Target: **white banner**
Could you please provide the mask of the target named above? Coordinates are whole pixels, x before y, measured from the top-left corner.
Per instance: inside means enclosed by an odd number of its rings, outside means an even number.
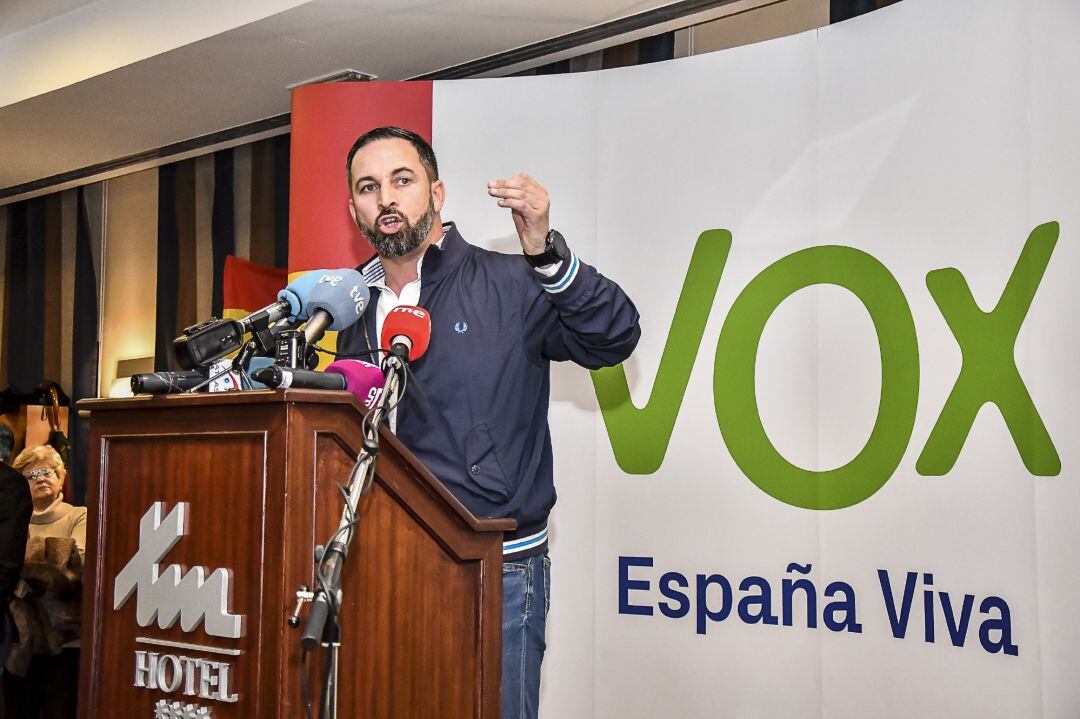
[[[553,221],[580,255],[623,286],[641,311],[642,343],[624,367],[594,376],[577,367],[556,368],[551,413],[560,499],[553,518],[553,587],[542,705],[544,717],[830,717],[1074,717],[1080,715],[1080,628],[1073,613],[1080,590],[1080,481],[1077,422],[1080,287],[1071,274],[1080,264],[1080,5],[1070,0],[907,0],[877,13],[821,31],[673,62],[589,74],[434,84],[433,138],[449,194],[443,217],[456,220],[467,240],[509,252],[517,249],[511,222],[485,195],[487,180],[526,170],[550,189]]]

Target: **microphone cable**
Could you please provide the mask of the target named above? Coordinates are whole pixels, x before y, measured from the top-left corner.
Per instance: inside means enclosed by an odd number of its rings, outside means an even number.
[[[359,524],[359,520],[350,505],[348,485],[339,484],[337,488],[343,501],[346,514],[346,523],[338,528],[323,548],[315,573],[315,582],[328,604],[328,619],[336,622],[339,611],[338,598],[328,585],[324,565],[328,553],[327,549],[340,540],[345,534],[353,531]],[[364,437],[364,448],[373,459],[369,464],[361,487],[360,496],[367,494],[372,489],[375,472],[374,456],[378,451],[378,428],[386,417],[400,405],[408,385],[409,365],[405,364],[402,373],[402,384],[396,400],[385,408],[377,422],[372,418],[373,412],[365,414],[362,424],[362,433]],[[301,661],[301,685],[302,699],[307,715],[307,719],[311,719],[310,695],[306,684],[307,674]],[[328,670],[323,678],[322,696],[328,691],[330,676]],[[363,457],[362,451],[350,472],[350,483]],[[367,441],[367,431],[369,427],[376,443],[373,448]],[[303,658],[306,659],[306,650]]]
[[[339,352],[325,348],[313,342],[311,346],[317,351],[337,358],[348,359],[355,359],[365,357],[372,357],[383,350],[362,350],[355,352]]]

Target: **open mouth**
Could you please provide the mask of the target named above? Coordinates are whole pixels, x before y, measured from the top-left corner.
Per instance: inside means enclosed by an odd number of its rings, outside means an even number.
[[[379,230],[385,234],[395,234],[404,227],[404,221],[400,216],[391,214],[381,217],[378,222]]]

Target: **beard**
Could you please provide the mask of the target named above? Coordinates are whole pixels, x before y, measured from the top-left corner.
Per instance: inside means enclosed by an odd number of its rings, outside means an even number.
[[[374,227],[369,227],[361,222],[357,222],[361,232],[376,251],[379,256],[392,258],[404,256],[421,246],[430,233],[434,223],[435,214],[433,204],[429,198],[429,206],[423,215],[414,223],[400,211],[384,211],[378,216]],[[380,219],[389,215],[396,215],[402,218],[402,228],[392,234],[383,233],[378,227]]]

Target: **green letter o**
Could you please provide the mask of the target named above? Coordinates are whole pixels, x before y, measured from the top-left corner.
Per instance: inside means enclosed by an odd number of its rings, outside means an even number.
[[[766,268],[740,293],[727,316],[718,341],[714,367],[714,399],[718,424],[729,451],[744,474],[765,493],[787,504],[808,509],[839,509],[863,502],[882,487],[896,469],[908,445],[915,420],[919,380],[918,347],[913,319],[902,290],[891,273],[873,256],[848,246],[819,246],[793,253]],[[880,402],[873,431],[860,453],[845,466],[825,471],[810,471],[793,465],[780,455],[767,437],[758,411],[755,383],[756,356],[764,326],[781,302],[795,292],[816,284],[832,284],[848,289],[864,304],[875,326],[880,350],[882,372]]]

